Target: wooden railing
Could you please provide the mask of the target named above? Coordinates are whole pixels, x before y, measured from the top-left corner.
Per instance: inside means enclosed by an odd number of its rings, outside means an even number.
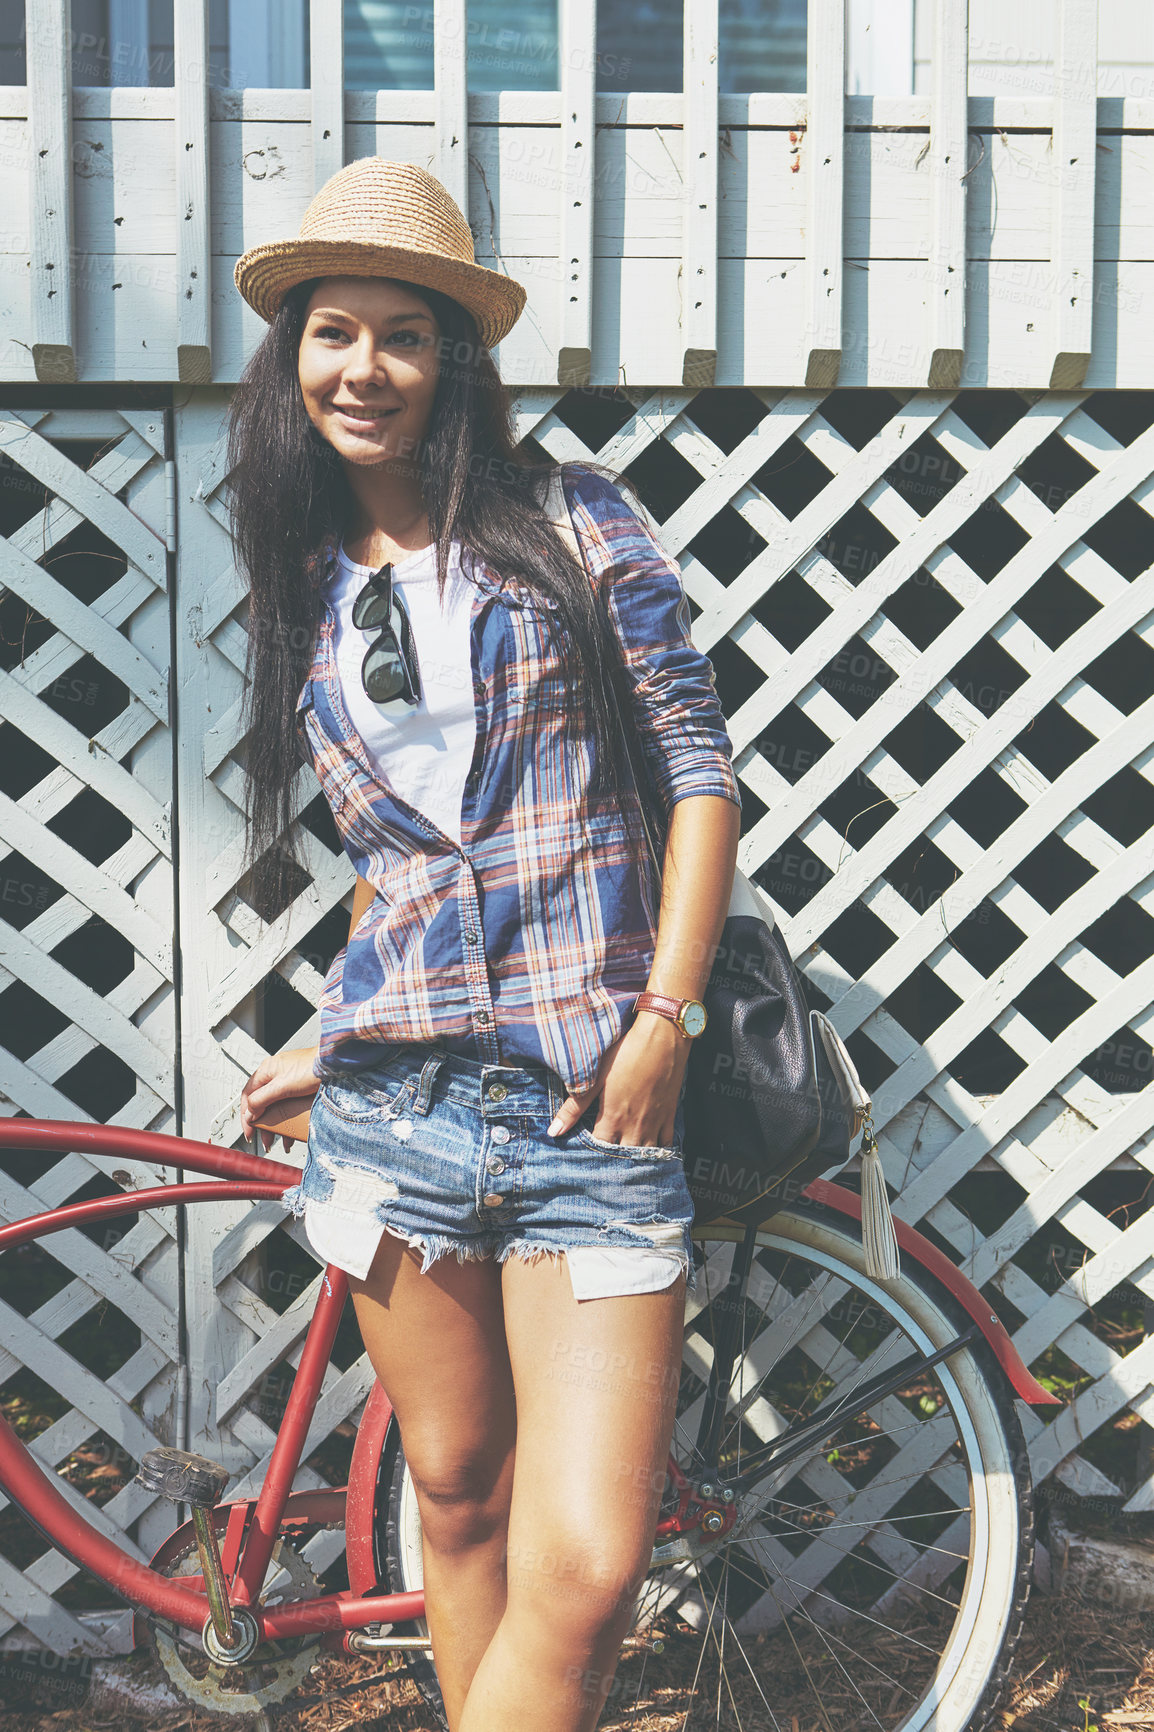
[[[912,97],[845,97],[845,0],[810,0],[806,94],[719,95],[717,0],[686,0],[683,94],[597,92],[595,0],[560,0],[558,92],[467,92],[465,0],[437,0],[432,91],[345,91],[340,0],[311,0],[311,90],[208,90],[207,0],[183,0],[176,10],[174,87],[69,90],[68,0],[28,0],[28,86],[0,88],[10,220],[0,244],[11,290],[0,376],[12,379],[140,378],[225,383],[235,379],[261,330],[230,284],[234,256],[254,242],[294,233],[309,198],[346,160],[375,152],[429,165],[471,217],[479,260],[527,281],[528,312],[503,346],[502,371],[516,385],[644,383],[698,388],[714,384],[1076,387],[1150,382],[1149,319],[1119,319],[1119,302],[1145,297],[1154,244],[1144,230],[1121,240],[1121,174],[1148,174],[1150,103],[1097,99],[1096,0],[1055,0],[1059,37],[1050,98],[967,98],[967,0],[935,0],[932,91]],[[103,282],[100,267],[144,259],[150,266]],[[1004,282],[1008,263],[1030,267],[1026,286]]]

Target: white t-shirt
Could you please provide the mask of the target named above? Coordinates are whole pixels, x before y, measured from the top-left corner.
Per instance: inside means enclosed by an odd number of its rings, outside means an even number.
[[[362,659],[377,633],[358,630],[351,621],[354,602],[375,568],[352,561],[341,546],[326,594],[336,616],[334,647],[343,704],[373,766],[393,790],[459,844],[462,795],[474,753],[476,736],[471,647],[471,609],[475,590],[462,570],[460,543],[452,544],[443,606],[437,592],[435,548],[421,549],[393,565],[394,586],[408,614],[419,663],[421,701],[414,707],[400,698],[378,705],[365,693],[361,678]],[[572,1287],[577,1300],[655,1291],[670,1285],[680,1270],[677,1256],[643,1248],[580,1246],[566,1252]],[[384,1228],[371,1209],[351,1217],[346,1211],[309,1201],[304,1212],[304,1227],[316,1254],[362,1280],[366,1277]]]
[[[437,593],[435,548],[420,549],[393,565],[394,588],[407,613],[418,653],[421,701],[412,706],[402,697],[377,705],[364,690],[361,678],[362,660],[379,633],[359,630],[352,623],[353,604],[376,568],[352,561],[341,546],[326,594],[336,616],[334,647],[344,705],[370,759],[394,792],[460,844],[460,813],[464,787],[472,761],[476,736],[470,630],[473,587],[461,570],[460,543],[453,542],[443,604]]]

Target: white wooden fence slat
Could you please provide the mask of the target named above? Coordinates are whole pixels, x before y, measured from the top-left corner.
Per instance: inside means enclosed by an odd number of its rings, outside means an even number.
[[[89,1312],[99,1298],[89,1282],[76,1278],[29,1314],[36,1327],[56,1339]],[[174,1235],[161,1231],[151,1215],[118,1242],[115,1249],[118,1254],[114,1260],[127,1269],[138,1264]],[[0,1380],[6,1380],[18,1369],[19,1360],[5,1349],[0,1352]],[[158,1350],[146,1340],[141,1351],[154,1354]],[[162,1367],[162,1355],[149,1376]],[[69,1421],[67,1415],[55,1424],[64,1425]],[[44,1199],[36,1198],[37,1205],[42,1206]],[[130,1239],[131,1247],[124,1249]]]
[[[1077,400],[1055,394],[1039,401],[931,511],[902,545],[892,550],[854,590],[852,627],[843,635],[840,622],[811,634],[791,690],[797,691],[875,611],[888,595],[909,579],[971,514],[986,496],[1060,426],[1064,414]],[[767,585],[785,573],[839,521],[862,494],[923,434],[931,431],[950,399],[927,394],[909,400],[902,415],[893,419],[790,524],[790,530],[741,572],[726,589],[725,598],[694,622],[694,641],[707,652],[745,614]],[[745,517],[759,528],[756,515],[748,508]],[[828,641],[830,655],[821,656]],[[745,707],[736,713],[740,724]]]
[[[1148,960],[1127,977],[1111,995],[1074,1020],[1054,1038],[1045,1056],[1016,1078],[956,1139],[947,1156],[940,1156],[906,1186],[894,1207],[905,1219],[918,1219],[949,1191],[961,1171],[968,1170],[980,1153],[993,1148],[1021,1116],[1049,1093],[1101,1039],[1100,1029],[1108,1033],[1125,1026],[1132,1016],[1149,1005],[1154,987],[1154,968]],[[890,1079],[877,1090],[879,1100]]]
[[[90,1419],[73,1409],[36,1436],[31,1450],[43,1464],[57,1467],[95,1433]],[[113,1393],[129,1403],[138,1399],[147,1385],[167,1368],[169,1356],[148,1341],[106,1380]],[[132,1501],[146,1505],[154,1501],[153,1497],[138,1487]],[[102,1508],[113,1518],[117,1515],[111,1500]]]
[[[162,853],[168,853],[168,829],[166,816],[138,783],[94,739],[92,749],[82,735],[61,717],[29,695],[11,675],[0,669],[0,713],[29,738],[44,746],[79,783],[94,786],[115,808],[125,812]]]
[[[16,550],[9,541],[0,545],[0,584],[26,601],[30,607],[45,614],[82,649],[92,652],[159,720],[167,716],[167,691],[162,677],[126,639],[89,610],[44,569]]]
[[[138,1461],[143,1451],[157,1446],[158,1441],[126,1402],[115,1396],[106,1382],[96,1376],[6,1303],[0,1300],[0,1314],[4,1322],[4,1337],[9,1346],[46,1381],[56,1380],[56,1387],[67,1389],[74,1404],[90,1418],[95,1427],[120,1437]],[[79,1507],[87,1507],[81,1497]]]
[[[595,127],[596,31],[596,0],[558,0],[558,42],[561,107],[561,164],[559,241],[561,311],[559,321],[558,382],[568,387],[589,384],[592,360],[593,227],[597,138]]]
[[[862,974],[847,997],[844,1012],[838,1003],[831,1008],[830,1017],[844,1036],[865,1018],[870,1000],[882,1001],[894,982],[905,978],[940,945],[943,932],[952,933],[987,897],[993,895],[1009,871],[1037,845],[1038,834],[1054,833],[1059,814],[1063,816],[1127,763],[1133,748],[1133,731],[1122,728],[1099,742],[1058,777],[1035,806],[1029,807],[999,836],[996,847],[978,854],[976,859],[943,894],[934,908],[917,917],[892,947]],[[1154,699],[1146,701],[1140,721],[1154,726]],[[1034,926],[1051,916],[1031,899]],[[1015,924],[1022,924],[1023,910],[1019,905],[1014,912]]]
[[[888,860],[901,848],[897,838],[917,835],[929,817],[938,815],[954,792],[988,764],[1006,741],[1018,734],[1085,665],[1149,612],[1154,599],[1154,567],[1114,604],[1091,617],[1045,664],[1018,687],[1011,701],[994,712],[984,726],[968,738],[860,851],[835,892],[826,885],[807,907],[803,931],[816,935],[830,918],[833,907],[844,908],[855,893],[848,886],[851,879],[860,886],[871,877],[870,866],[882,854]],[[886,695],[896,705],[903,682],[907,693],[920,677],[925,691],[942,663],[949,664],[950,646],[944,642],[951,629],[946,627],[934,644],[942,647],[942,655],[901,675]],[[1144,714],[1136,725],[1128,717],[1120,730],[1135,752],[1146,743]],[[842,752],[850,753],[852,734],[831,746],[828,774],[835,774]],[[1023,551],[1037,556],[1044,571],[1046,542],[1029,544]],[[975,608],[969,616],[956,616],[969,627]],[[998,578],[1006,577],[1011,561]]]
[[[1063,904],[1060,913],[1012,952],[1002,970],[989,979],[935,1029],[933,1041],[890,1075],[877,1093],[878,1111],[883,1117],[907,1104],[927,1077],[941,1070],[988,1025],[997,1028],[1004,1001],[1014,990],[1020,990],[1052,961],[1067,941],[1062,929],[1088,915],[1084,924],[1092,924],[1117,898],[1150,873],[1150,836],[1142,845],[1126,852],[1112,867],[1094,876]],[[1107,1038],[1115,1029],[1102,1028],[1100,1038]],[[1117,885],[1118,891],[1111,895],[1111,887]]]
[[[844,0],[811,0],[808,8],[806,121],[803,150],[808,176],[806,230],[807,241],[804,314],[805,386],[825,389],[836,383],[841,363],[843,309],[842,305],[845,72],[845,27]]]
[[[312,154],[312,193],[317,192],[345,163],[345,98],[343,8],[342,0],[309,0],[310,55],[310,89],[308,93]]]
[[[58,1654],[83,1654],[98,1656],[108,1653],[107,1645],[100,1636],[63,1608],[29,1577],[29,1572],[19,1572],[0,1554],[0,1606],[14,1624],[21,1624],[46,1648]]]
[[[77,378],[73,313],[73,196],[71,106],[71,11],[69,0],[25,0],[28,123],[37,140],[37,150],[30,154],[29,199],[32,335],[32,360],[37,380],[72,384]]]
[[[162,1098],[171,1099],[170,1069],[166,1055],[156,1049],[128,1019],[110,1011],[108,999],[101,997],[26,938],[24,933],[6,925],[0,928],[0,961],[14,973],[26,979],[35,979],[44,991],[56,994],[58,1003],[67,1003],[73,1020],[103,1046],[114,1052],[148,1082]]]
[[[966,1271],[980,1286],[1036,1233],[1040,1220],[1048,1220],[1053,1213],[1109,1164],[1116,1153],[1154,1126],[1154,1084],[1130,1097],[1126,1108],[1081,1142],[1068,1160],[1039,1185],[1029,1199],[983,1241],[983,1245],[966,1260]],[[1145,1222],[1139,1239],[1143,1246],[1150,1243],[1151,1223]]]
[[[929,256],[932,271],[930,387],[958,388],[961,384],[964,343],[966,281],[966,187],[968,143],[968,0],[937,0],[935,11],[933,81],[933,114],[928,165],[932,178],[932,227]]]
[[[102,1295],[113,1302],[151,1339],[173,1359],[178,1350],[174,1318],[118,1259],[103,1251],[78,1229],[67,1229],[43,1240],[91,1288],[91,1304],[98,1303]],[[0,1175],[0,1215],[7,1221],[13,1221],[37,1212],[37,1200],[26,1190],[5,1175]]]
[[[869,709],[848,736],[834,744],[822,758],[820,776],[810,769],[758,828],[757,845],[780,846],[811,802],[815,782],[823,779],[826,787],[839,785],[833,779],[842,766],[861,761],[895,725],[901,714],[913,709],[997,618],[1011,608],[1051,565],[1058,550],[1076,538],[1075,524],[1088,503],[1078,496],[1058,509],[1050,526],[1014,555],[991,581],[982,597],[948,624],[913,668],[904,671],[886,693],[886,704]],[[1060,653],[1050,670],[1035,675],[1016,693],[1009,717],[996,712],[979,735],[964,743],[959,752],[980,757],[979,740],[990,757],[995,741],[1000,746],[1021,729],[1011,726],[1014,716],[1028,721],[1027,703],[1053,686],[1053,665],[1066,671],[1066,679],[1071,678],[1071,656]],[[1103,512],[1127,495],[1129,478],[1149,455],[1131,448],[1112,470],[1090,480],[1083,492],[1101,489]],[[1131,609],[1130,624],[1150,611],[1150,591],[1144,587],[1122,599]],[[789,700],[774,681],[773,712],[778,713]],[[1115,614],[1119,632],[1125,630],[1126,607]],[[1111,640],[1107,626],[1103,647]],[[867,583],[882,570],[883,560]],[[905,548],[895,548],[891,558]]]
[[[49,830],[30,819],[20,806],[0,791],[0,831],[22,854],[83,902],[85,908],[119,929],[162,974],[172,978],[171,936],[157,927],[147,912],[104,872]]]
[[[1094,204],[1097,169],[1097,64],[1098,0],[1059,0],[1057,53],[1054,70],[1054,114],[1053,153],[1056,172],[1053,197],[1053,262],[1057,291],[1053,299],[1054,356],[1050,379],[1051,388],[1066,389],[1082,385],[1090,360],[1094,286]]]
[[[97,526],[162,591],[166,585],[164,540],[110,490],[123,487],[146,466],[129,456],[114,464],[107,459],[90,471],[81,470],[21,417],[0,413],[0,447],[8,457],[64,500],[55,508],[66,515],[51,520],[56,534],[60,539],[83,517]],[[24,527],[24,537],[36,536],[32,544],[37,555],[46,552],[40,521],[34,530]],[[11,540],[30,553],[19,530]]]
[[[1154,1255],[1154,1223],[1147,1215],[1135,1221],[1123,1232],[1117,1234],[1108,1249],[1091,1258],[1052,1295],[1045,1300],[1016,1332],[1015,1341],[1019,1351],[1028,1359],[1038,1356],[1089,1308],[1109,1294],[1125,1278],[1138,1287],[1144,1279],[1136,1271]],[[1149,1273],[1144,1282],[1149,1287]]]
[[[1100,1379],[1070,1402],[1042,1432],[1030,1447],[1031,1470],[1036,1480],[1042,1480],[1091,1433],[1115,1417],[1133,1396],[1143,1394],[1154,1376],[1154,1336],[1149,1336],[1122,1359],[1110,1379]]]
[[[428,165],[468,219],[469,215],[468,180],[469,122],[466,75],[468,32],[466,0],[440,0],[433,12],[434,101],[434,158]]]
[[[685,184],[683,190],[684,228],[682,292],[684,347],[681,383],[690,388],[712,387],[715,381],[718,341],[717,273],[718,239],[718,124],[719,24],[717,0],[684,0],[684,97],[683,156]]]
[[[262,1336],[245,1355],[231,1367],[218,1388],[218,1413],[221,1418],[227,1418],[249,1390],[283,1358],[300,1345],[307,1330],[325,1279],[323,1272],[306,1286],[285,1312],[269,1321]]]
[[[177,372],[180,383],[207,383],[212,374],[211,229],[209,157],[210,145],[208,101],[209,37],[209,0],[182,0],[173,13],[174,45],[174,171],[176,187]]]

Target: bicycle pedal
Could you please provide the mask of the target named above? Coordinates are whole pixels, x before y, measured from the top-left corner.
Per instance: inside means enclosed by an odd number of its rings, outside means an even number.
[[[229,1477],[229,1471],[223,1466],[203,1456],[170,1447],[159,1447],[144,1453],[135,1480],[145,1488],[174,1502],[183,1502],[200,1509],[213,1509],[219,1501]]]

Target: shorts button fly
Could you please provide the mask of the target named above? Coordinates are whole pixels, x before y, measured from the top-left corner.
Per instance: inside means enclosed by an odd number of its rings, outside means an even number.
[[[486,1207],[494,1208],[498,1208],[503,1204],[504,1200],[500,1194],[494,1193],[486,1193],[483,1197],[483,1202]]]
[[[510,1138],[510,1132],[507,1126],[501,1125],[494,1125],[491,1130],[491,1140],[495,1143],[500,1144],[504,1144],[508,1142]]]
[[[486,1161],[486,1171],[490,1174],[498,1174],[504,1171],[506,1164],[500,1157],[494,1156],[489,1156]]]
[[[508,1091],[504,1084],[494,1083],[488,1089],[488,1098],[495,1101],[501,1101],[506,1098]]]

